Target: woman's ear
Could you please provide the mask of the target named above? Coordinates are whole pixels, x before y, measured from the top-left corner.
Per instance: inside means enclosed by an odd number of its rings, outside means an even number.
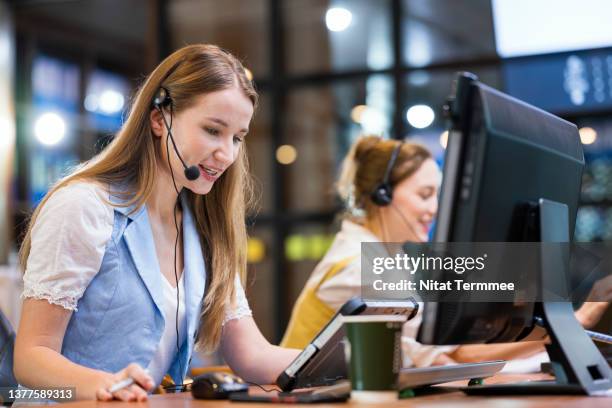
[[[162,115],[158,109],[152,109],[150,113],[150,125],[153,134],[157,137],[162,137],[165,133],[165,125],[163,120]]]

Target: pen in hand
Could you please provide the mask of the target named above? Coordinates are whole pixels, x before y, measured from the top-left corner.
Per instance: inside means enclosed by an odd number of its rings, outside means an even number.
[[[111,386],[108,390],[111,394],[112,394],[125,388],[126,388],[135,383],[135,381],[133,377],[129,377],[127,378],[117,382]],[[149,370],[147,369],[145,370],[146,374],[149,374]]]
[[[117,382],[110,387],[108,391],[112,394],[125,388],[133,384],[134,384],[134,379],[130,377],[128,378]]]

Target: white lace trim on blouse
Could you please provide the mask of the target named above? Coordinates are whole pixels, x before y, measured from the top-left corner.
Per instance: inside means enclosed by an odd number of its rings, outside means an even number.
[[[25,286],[22,294],[22,298],[33,298],[39,300],[46,300],[51,304],[62,306],[65,309],[73,311],[77,311],[76,305],[82,294],[80,291],[73,291],[73,294],[57,291],[52,287],[34,282],[27,286]]]
[[[234,305],[228,304],[226,307],[225,315],[224,319],[222,323],[223,326],[231,320],[240,319],[246,317],[252,316],[252,311],[249,306],[246,296],[238,275],[236,275],[235,284],[235,291],[236,296]]]

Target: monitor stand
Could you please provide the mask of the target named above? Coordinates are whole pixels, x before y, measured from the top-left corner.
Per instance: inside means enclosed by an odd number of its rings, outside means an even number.
[[[540,314],[550,338],[550,344],[546,345],[555,379],[551,381],[536,381],[525,383],[468,386],[461,390],[470,395],[565,394],[585,394],[592,395],[612,393],[612,369],[574,316],[574,311],[571,303],[560,299],[569,299],[569,296],[559,297],[560,301],[549,301],[551,294],[543,294],[546,300],[536,305],[536,313]],[[568,209],[566,204],[540,199],[538,203],[532,205],[532,215],[536,221],[531,229],[528,241],[555,242],[569,242],[569,230]],[[567,280],[569,273],[569,246],[549,246],[543,245],[540,256],[541,268],[541,287],[549,289],[553,294],[568,295]]]

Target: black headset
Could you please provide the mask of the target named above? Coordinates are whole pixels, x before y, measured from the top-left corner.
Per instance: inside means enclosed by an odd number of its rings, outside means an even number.
[[[172,120],[172,99],[168,90],[161,86],[155,95],[152,101],[152,108],[158,110],[162,115],[163,120],[174,149],[184,168],[184,173],[186,178],[191,181],[197,180],[200,175],[200,170],[196,165],[188,166],[183,159],[177,147],[171,131],[171,125],[166,120],[163,108],[170,107],[171,115],[171,122]]]
[[[174,140],[172,133],[173,109],[173,102],[167,89],[162,86],[155,95],[152,101],[152,109],[159,110],[168,133],[168,137],[171,141],[175,151],[184,168],[185,177],[189,180],[193,181],[199,178],[200,172],[198,166],[187,166],[179,152]],[[173,213],[175,226],[177,234],[174,249],[174,271],[176,284],[177,296],[176,319],[175,323],[177,356],[180,352],[179,316],[180,292],[178,274],[176,268],[177,249],[179,236],[180,232],[176,215],[179,200],[178,199],[179,191],[176,185],[172,167],[169,162],[170,170],[174,187],[177,193],[177,199]],[[172,386],[164,387],[167,391],[176,392],[184,390],[185,385],[181,383]],[[170,114],[170,124],[166,119],[163,109],[169,106]],[[169,161],[168,139],[166,140],[166,149]],[[182,374],[182,364],[180,364],[181,376]]]
[[[400,152],[403,145],[403,141],[399,141],[393,151],[390,159],[388,163],[382,180],[372,192],[370,195],[372,202],[378,206],[387,206],[392,203],[393,195],[393,189],[390,181],[390,177]]]
[[[155,95],[152,101],[152,108],[160,109],[161,108],[169,106],[172,102],[172,100],[167,89],[163,87],[160,87],[158,91]]]

